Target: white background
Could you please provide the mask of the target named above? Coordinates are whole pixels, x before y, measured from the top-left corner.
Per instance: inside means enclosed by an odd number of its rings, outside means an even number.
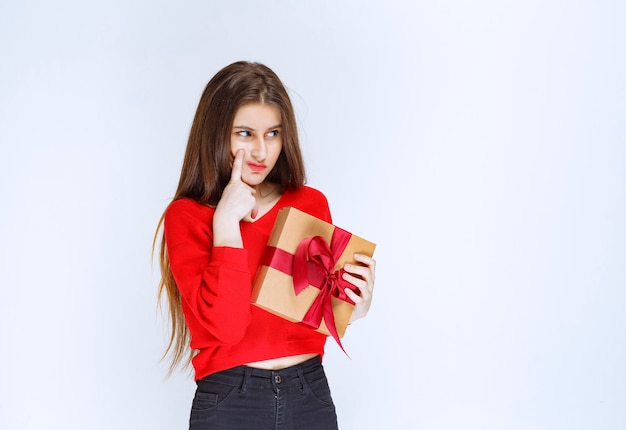
[[[460,1],[187,1],[109,0],[105,2],[2,0],[0,11],[0,425],[1,429],[185,429],[194,385],[188,374],[164,380],[166,365],[159,361],[167,336],[164,319],[156,308],[157,266],[151,264],[151,241],[160,215],[175,191],[191,120],[205,82],[220,68],[241,58],[265,63],[276,71],[289,89],[296,106],[310,185],[327,193],[336,224],[378,243],[376,300],[368,317],[351,326],[345,341],[351,360],[329,341],[325,363],[343,429],[470,429],[485,430],[626,429],[626,162],[626,8],[621,0]]]

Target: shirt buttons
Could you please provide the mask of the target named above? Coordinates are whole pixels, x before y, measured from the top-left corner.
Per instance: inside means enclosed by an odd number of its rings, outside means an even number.
[[[280,384],[281,383],[281,379],[280,375],[276,375],[274,379],[274,380],[276,384]]]

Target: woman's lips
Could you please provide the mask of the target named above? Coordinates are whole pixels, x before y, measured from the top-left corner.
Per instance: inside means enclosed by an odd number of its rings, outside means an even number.
[[[251,170],[255,172],[259,172],[263,170],[267,167],[265,164],[259,164],[251,162],[247,162],[247,164],[250,169]]]

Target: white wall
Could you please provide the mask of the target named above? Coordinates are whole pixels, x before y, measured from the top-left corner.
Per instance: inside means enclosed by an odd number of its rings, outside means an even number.
[[[166,338],[162,317],[155,308],[158,269],[150,263],[151,240],[158,218],[174,192],[190,123],[201,91],[213,72],[238,59],[258,60],[272,67],[290,88],[298,113],[310,184],[327,192],[337,224],[378,243],[376,301],[368,318],[352,326],[344,343],[353,359],[349,360],[329,341],[325,360],[343,429],[626,429],[626,312],[626,190],[626,118],[625,7],[623,1],[362,1],[259,2],[110,0],[105,2],[6,0],[0,4],[0,429],[185,429],[194,384],[186,374],[164,381],[165,365],[158,361]]]

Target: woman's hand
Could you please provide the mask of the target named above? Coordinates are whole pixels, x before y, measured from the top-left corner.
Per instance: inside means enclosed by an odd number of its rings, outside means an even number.
[[[376,263],[374,259],[365,255],[359,254],[355,254],[354,259],[364,265],[352,264],[345,264],[343,278],[358,288],[360,294],[357,294],[348,288],[344,289],[347,296],[356,304],[349,321],[350,323],[366,316],[371,305],[375,278],[375,269]]]
[[[216,207],[213,219],[214,242],[214,246],[220,246],[243,247],[239,223],[243,218],[249,215],[253,219],[257,216],[258,208],[254,194],[256,193],[255,189],[244,183],[241,179],[244,150],[238,150],[235,156],[230,180],[223,192],[221,198]]]

